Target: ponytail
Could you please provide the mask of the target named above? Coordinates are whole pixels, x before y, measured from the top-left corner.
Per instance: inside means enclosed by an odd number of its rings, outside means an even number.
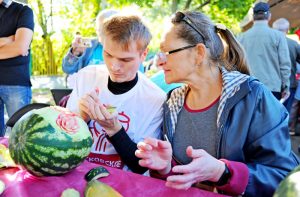
[[[227,47],[224,51],[222,57],[224,63],[227,70],[233,71],[235,70],[241,72],[241,73],[249,75],[250,73],[247,63],[244,50],[243,48],[236,39],[232,32],[224,26],[221,27],[217,25],[216,27],[217,31],[218,32],[222,39],[226,41]]]

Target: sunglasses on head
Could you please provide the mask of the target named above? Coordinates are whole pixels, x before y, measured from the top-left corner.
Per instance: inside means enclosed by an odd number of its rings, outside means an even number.
[[[182,12],[178,11],[179,12],[176,12],[174,17],[172,18],[172,22],[179,23],[182,21],[186,23],[188,25],[200,35],[203,41],[203,43],[206,47],[205,39],[204,35],[196,28],[196,26],[189,17]]]

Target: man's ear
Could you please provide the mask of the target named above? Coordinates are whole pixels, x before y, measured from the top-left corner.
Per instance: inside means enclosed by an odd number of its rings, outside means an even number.
[[[196,65],[201,65],[204,60],[204,58],[206,54],[206,48],[204,44],[200,43],[196,45],[196,55],[197,53],[196,60]]]
[[[147,55],[149,51],[149,49],[147,48],[142,52],[141,57],[142,62],[145,61]]]

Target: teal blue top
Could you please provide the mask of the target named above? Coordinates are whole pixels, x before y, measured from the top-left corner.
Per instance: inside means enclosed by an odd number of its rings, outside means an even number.
[[[150,78],[151,80],[152,81],[165,92],[167,93],[171,90],[175,88],[179,87],[183,85],[182,83],[175,83],[167,84],[165,80],[165,75],[163,71],[159,71]]]
[[[103,51],[103,46],[99,43],[94,50],[91,57],[89,62],[88,65],[96,65],[103,64],[104,62],[102,53]]]

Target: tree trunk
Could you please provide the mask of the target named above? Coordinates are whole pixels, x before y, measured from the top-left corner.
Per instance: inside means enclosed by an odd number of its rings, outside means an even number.
[[[186,4],[185,5],[184,10],[188,10],[191,4],[192,0],[187,0]]]
[[[43,50],[45,62],[45,67],[43,71],[41,72],[44,74],[50,75],[57,74],[57,66],[55,65],[55,61],[53,49],[53,44],[51,38],[51,32],[49,32],[48,25],[48,21],[49,17],[51,19],[52,17],[50,12],[50,16],[46,16],[45,9],[43,4],[41,0],[37,0],[38,8],[39,11],[37,15],[39,25],[40,25],[43,32],[42,39],[43,37],[44,48],[44,52]],[[51,7],[53,6],[51,5],[50,5]],[[52,25],[51,28],[52,30]]]
[[[101,8],[102,9],[106,9],[108,6],[108,4],[106,0],[102,0],[99,4]]]
[[[172,5],[171,9],[172,13],[175,13],[177,11],[179,2],[181,0],[172,0]]]

